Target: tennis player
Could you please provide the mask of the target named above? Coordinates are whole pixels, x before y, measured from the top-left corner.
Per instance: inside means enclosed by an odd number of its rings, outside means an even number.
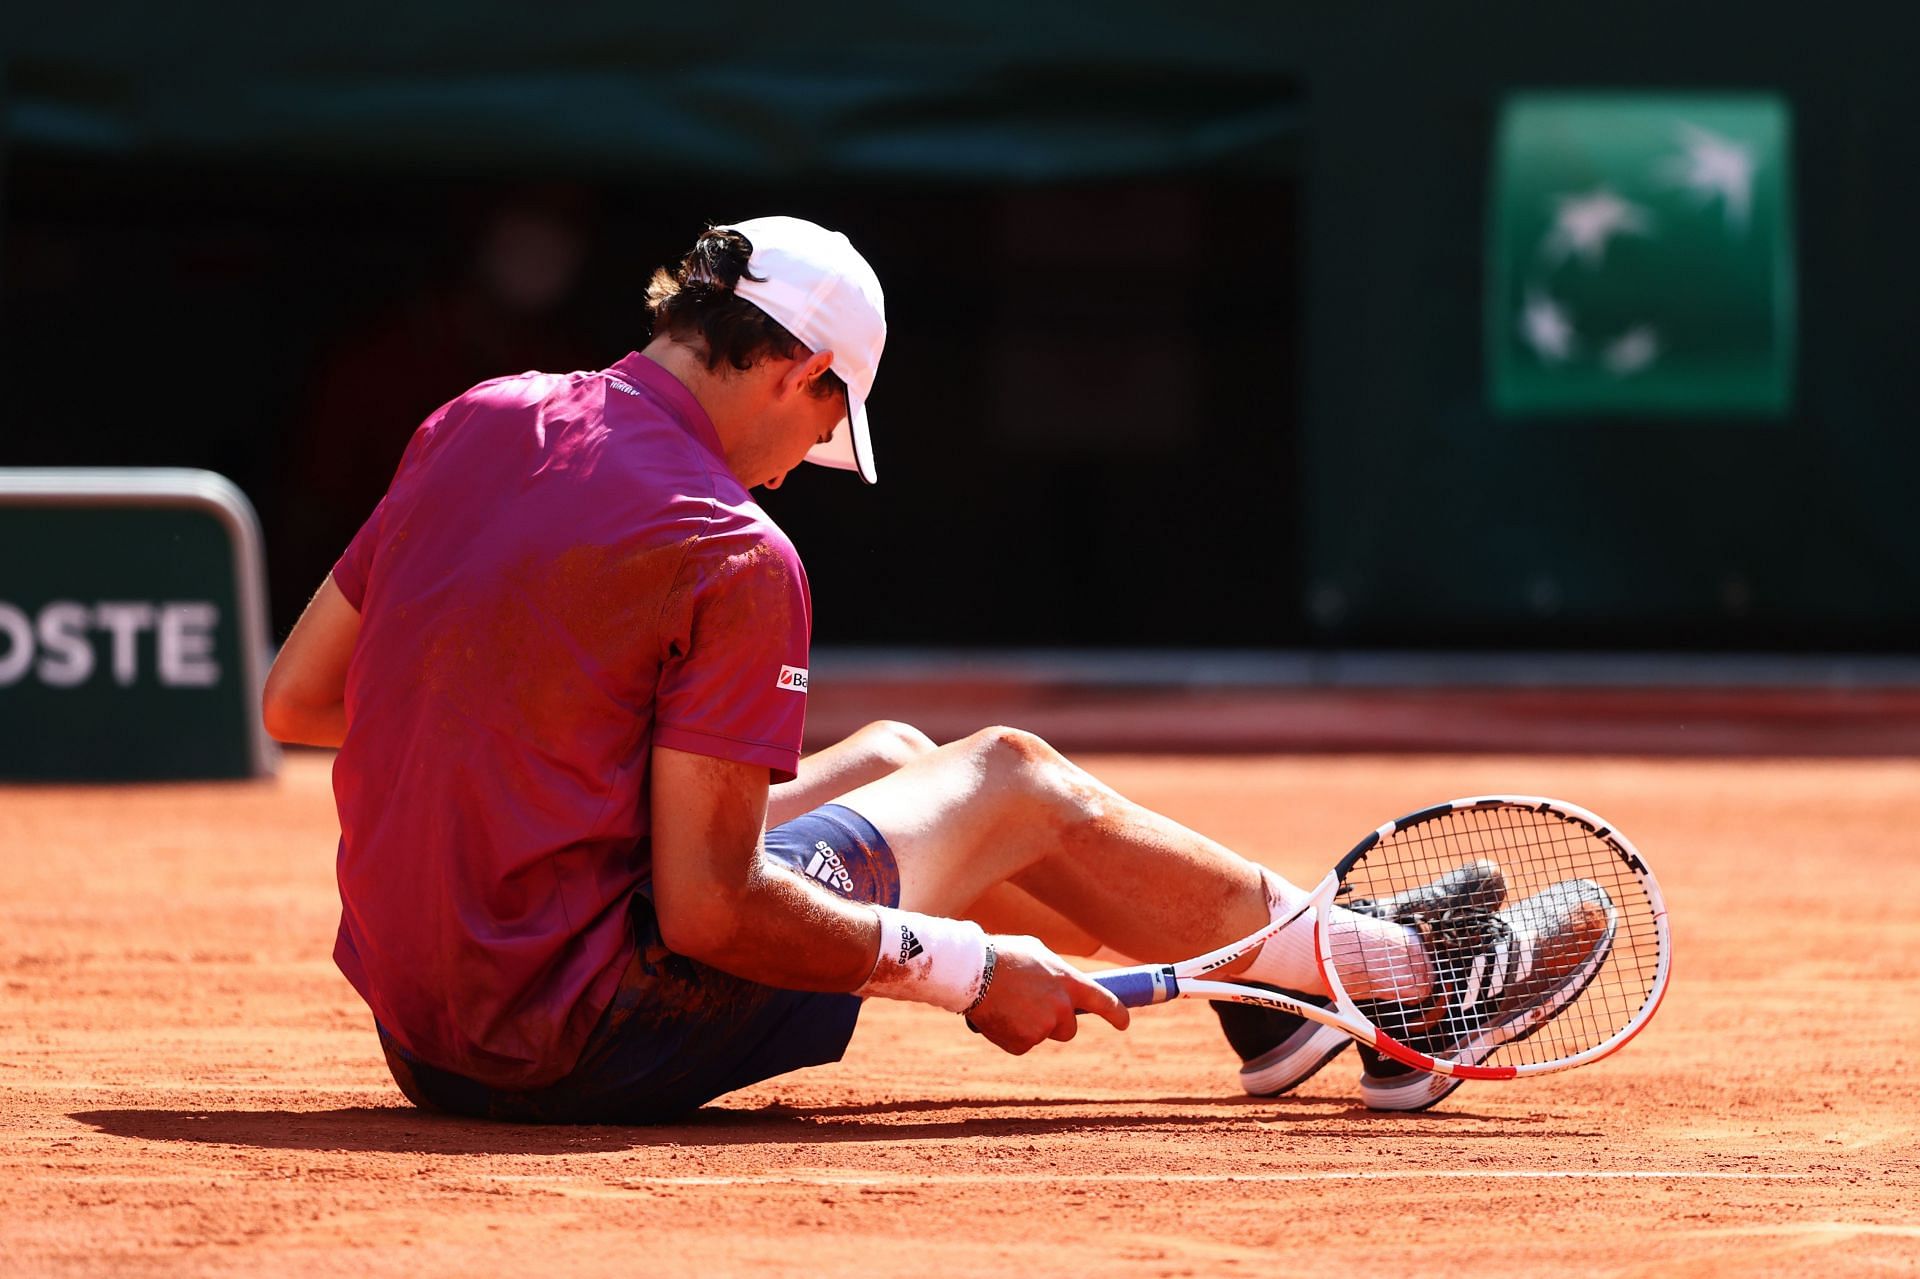
[[[938,748],[910,727],[880,723],[802,760],[811,607],[801,558],[752,497],[808,459],[877,479],[867,409],[887,330],[879,280],[845,237],[798,218],[770,217],[711,229],[647,290],[655,335],[644,349],[599,372],[522,374],[481,384],[431,414],[412,438],[389,489],[314,597],[273,666],[263,698],[266,726],[280,740],[339,747],[333,778],[340,819],[338,966],[369,1005],[397,1084],[418,1105],[469,1115],[544,1121],[665,1121],[756,1080],[840,1058],[866,996],[915,1000],[960,1014],[1012,1054],[1075,1035],[1079,1010],[1125,1028],[1127,1009],[1058,954],[1104,951],[1142,961],[1177,959],[1242,937],[1305,899],[1304,890],[1107,788],[1031,734],[996,726]],[[1354,996],[1406,1004],[1405,1025],[1465,1025],[1452,978],[1463,965],[1573,963],[1592,952],[1576,899],[1546,895],[1502,910],[1497,869],[1468,866],[1412,899],[1339,914],[1338,925],[1402,955],[1391,991],[1347,982]],[[1295,1018],[1236,1025],[1235,1041],[1263,1091],[1303,1078],[1338,1046]],[[1284,929],[1242,968],[1245,979],[1323,996],[1310,927]],[[1471,906],[1482,924],[1464,949],[1430,953],[1410,912],[1438,904]],[[1380,1077],[1369,1103],[1393,1105],[1392,1079]]]

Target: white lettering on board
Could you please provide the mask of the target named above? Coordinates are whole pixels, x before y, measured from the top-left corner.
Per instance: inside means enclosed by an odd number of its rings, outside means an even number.
[[[209,601],[100,601],[91,607],[68,599],[48,602],[33,616],[11,603],[0,599],[0,689],[19,683],[31,672],[39,682],[54,688],[75,688],[90,682],[102,668],[101,651],[104,640],[106,667],[116,685],[129,688],[140,679],[142,634],[154,632],[154,672],[160,686],[192,688],[216,686],[222,670],[214,655],[220,608]]]

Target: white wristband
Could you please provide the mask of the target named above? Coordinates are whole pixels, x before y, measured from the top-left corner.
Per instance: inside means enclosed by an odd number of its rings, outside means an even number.
[[[982,990],[988,951],[985,931],[976,923],[875,906],[881,924],[878,955],[872,975],[854,994],[864,997],[882,997],[927,1003],[958,1013],[971,1007]]]

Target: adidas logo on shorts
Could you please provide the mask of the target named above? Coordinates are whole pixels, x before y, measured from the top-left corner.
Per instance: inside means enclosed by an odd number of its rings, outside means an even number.
[[[840,855],[826,841],[816,841],[815,852],[805,870],[805,874],[844,894],[852,894],[854,887],[853,881]]]

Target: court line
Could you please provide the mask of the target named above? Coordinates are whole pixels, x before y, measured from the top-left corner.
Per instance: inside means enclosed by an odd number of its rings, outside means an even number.
[[[1120,1184],[1246,1184],[1447,1179],[1470,1180],[1729,1180],[1779,1181],[1808,1179],[1812,1174],[1797,1172],[1774,1173],[1702,1170],[1553,1170],[1501,1169],[1477,1171],[1455,1170],[1385,1170],[1278,1173],[1055,1173],[933,1174],[882,1176],[828,1173],[800,1176],[761,1175],[697,1175],[626,1178],[622,1184],[628,1187],[659,1185],[710,1186],[912,1186],[1083,1183]],[[502,1177],[497,1180],[522,1180],[518,1177]]]
[[[1697,1170],[1502,1170],[1476,1172],[1463,1170],[1397,1170],[1278,1173],[1049,1173],[878,1175],[854,1173],[780,1176],[772,1174],[737,1175],[627,1176],[616,1182],[588,1182],[551,1173],[482,1173],[478,1179],[498,1184],[535,1185],[558,1194],[595,1198],[617,1197],[623,1192],[669,1187],[785,1187],[819,1189],[875,1187],[900,1190],[939,1186],[1096,1184],[1189,1185],[1247,1185],[1327,1182],[1449,1180],[1594,1180],[1793,1181],[1812,1178],[1813,1174],[1797,1172],[1767,1173]],[[203,1170],[180,1174],[63,1172],[58,1177],[65,1184],[204,1184],[208,1174]],[[217,1177],[222,1183],[259,1179],[251,1172]]]

